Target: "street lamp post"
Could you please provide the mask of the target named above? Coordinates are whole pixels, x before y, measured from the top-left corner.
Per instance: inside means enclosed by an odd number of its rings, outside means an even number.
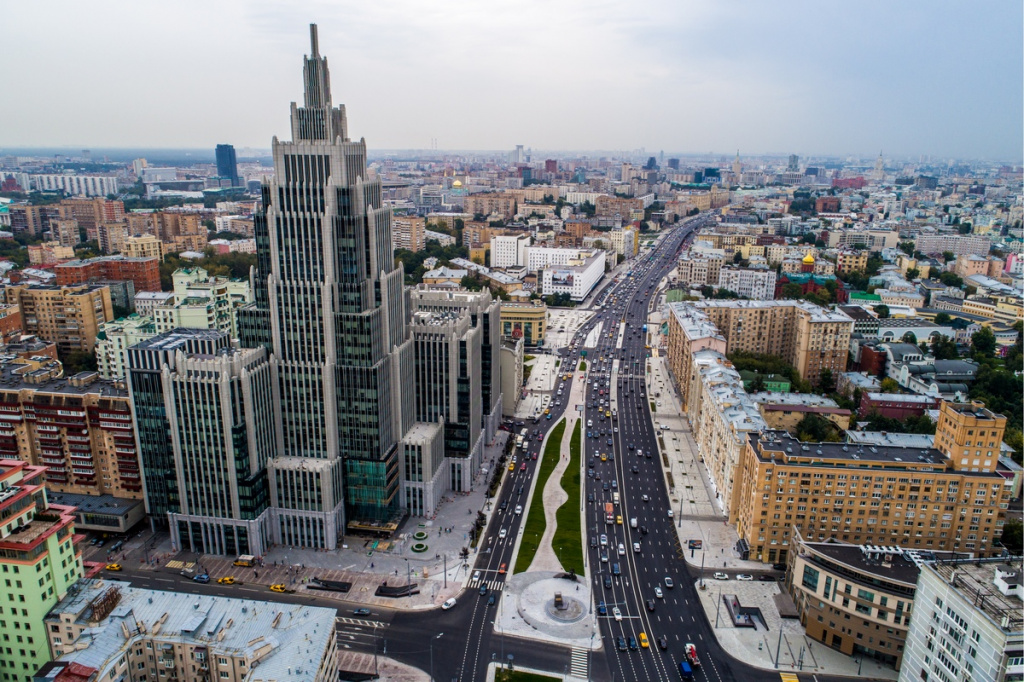
[[[436,640],[442,637],[444,633],[442,632],[437,635],[431,639],[430,646],[430,682],[434,682],[433,669],[433,645]]]
[[[780,623],[779,631],[779,635],[775,659],[775,668],[778,669],[779,667],[779,659],[781,647],[782,631],[782,627]]]
[[[445,554],[443,558],[444,558],[444,588],[448,587],[447,586],[447,555]]]

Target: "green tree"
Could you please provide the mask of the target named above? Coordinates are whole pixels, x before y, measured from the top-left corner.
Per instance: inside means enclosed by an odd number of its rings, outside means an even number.
[[[882,393],[899,393],[899,385],[893,378],[887,377],[882,380],[880,385]]]
[[[907,343],[917,345],[917,339],[916,334],[912,331],[907,331],[901,339],[903,343]]]
[[[898,248],[909,256],[913,256],[915,249],[914,242],[910,241],[906,241],[898,243]]]
[[[971,337],[973,353],[976,357],[993,357],[996,345],[995,335],[989,327],[982,327],[979,331],[975,332]]]
[[[908,280],[912,280],[917,279],[920,275],[920,270],[917,268],[908,268],[905,275]]]
[[[800,299],[803,294],[801,286],[795,283],[786,283],[781,289],[781,299],[789,299],[796,300]]]
[[[938,325],[949,325],[952,321],[952,319],[948,313],[944,312],[940,312],[936,314],[934,321]]]
[[[951,251],[945,251],[941,254],[945,263],[952,262],[956,258],[955,254]]]
[[[929,348],[932,355],[938,360],[947,360],[960,358],[955,341],[945,335],[937,334],[931,340]]]
[[[819,392],[823,394],[829,394],[835,392],[835,381],[831,369],[826,368],[820,372],[818,386]]]
[[[59,355],[59,358],[63,364],[64,368],[64,372],[66,376],[72,376],[80,372],[87,372],[96,371],[97,367],[97,362],[95,354],[84,351],[71,351]]]
[[[972,224],[968,222],[963,222],[958,227],[958,232],[962,235],[966,235],[972,233]]]
[[[884,304],[879,304],[874,307],[874,311],[878,316],[879,319],[886,319],[890,317],[890,312],[888,306]]]
[[[954,287],[958,288],[963,286],[964,282],[962,278],[954,273],[950,272],[942,272],[938,278],[941,283],[949,287]]]
[[[827,419],[815,414],[809,414],[800,420],[796,426],[796,435],[799,440],[803,442],[825,442],[829,440],[834,430],[831,423]]]
[[[1005,521],[1001,538],[1001,543],[1011,555],[1020,556],[1024,550],[1024,525],[1021,520],[1014,518],[1010,518]]]

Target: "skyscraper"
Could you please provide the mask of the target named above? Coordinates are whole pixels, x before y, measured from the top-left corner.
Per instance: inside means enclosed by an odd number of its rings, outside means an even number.
[[[215,149],[218,176],[222,178],[228,178],[231,182],[231,186],[238,186],[242,184],[238,176],[235,148],[229,144],[218,144]]]
[[[274,542],[333,549],[346,529],[395,530],[400,519],[398,443],[413,422],[412,346],[408,336],[402,270],[393,259],[391,211],[383,206],[380,179],[367,179],[365,142],[349,139],[344,105],[332,105],[327,59],[319,54],[316,25],[310,26],[311,54],[304,59],[304,106],[291,105],[292,142],[272,141],[275,176],[262,187],[262,210],[255,218],[258,263],[252,276],[255,303],[239,311],[239,334],[243,347],[268,347],[275,379],[276,455],[268,464]]]

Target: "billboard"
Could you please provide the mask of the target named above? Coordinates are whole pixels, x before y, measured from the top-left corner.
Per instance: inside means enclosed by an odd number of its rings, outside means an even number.
[[[571,287],[574,282],[574,272],[569,270],[553,270],[551,281],[553,286],[564,287]]]

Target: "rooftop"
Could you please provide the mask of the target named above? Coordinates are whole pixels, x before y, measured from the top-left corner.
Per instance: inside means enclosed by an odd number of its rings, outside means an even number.
[[[883,583],[890,582],[899,583],[903,588],[916,585],[920,571],[920,566],[923,561],[932,560],[937,556],[947,556],[948,553],[923,552],[904,548],[863,545],[855,545],[839,542],[804,542],[803,546],[831,561],[845,565],[857,573],[876,578]],[[876,586],[875,580],[863,584]]]
[[[142,500],[119,498],[109,495],[85,495],[56,492],[48,489],[47,498],[51,503],[75,507],[77,511],[85,514],[122,515],[135,507],[144,504]]]
[[[131,644],[142,639],[163,643],[207,645],[224,654],[259,662],[246,677],[252,682],[263,680],[287,680],[291,682],[313,682],[332,640],[336,613],[335,609],[135,588],[125,581],[82,580],[76,592],[71,593],[51,609],[47,621],[67,614],[86,627],[74,645],[80,649],[61,655],[59,659],[100,669],[99,679],[104,679]],[[108,615],[94,622],[94,601],[106,595],[113,587],[120,598]]]
[[[675,302],[668,305],[670,311],[679,324],[687,338],[691,340],[695,339],[712,337],[725,341],[724,337],[717,328],[707,317],[704,313],[688,303],[682,302]]]
[[[43,393],[73,394],[78,395],[96,394],[107,396],[127,398],[128,392],[123,383],[109,380],[99,379],[97,374],[95,379],[91,381],[86,381],[87,377],[84,372],[80,379],[72,382],[70,377],[55,378],[42,381],[26,381],[24,375],[18,370],[23,370],[27,365],[15,359],[7,362],[0,362],[0,391],[6,390],[15,391],[27,389]],[[33,377],[40,377],[40,373],[34,372]]]
[[[697,308],[727,308],[746,309],[783,308],[790,307],[799,309],[811,315],[812,321],[819,322],[852,322],[853,320],[840,310],[830,310],[805,301],[789,300],[755,301],[743,300],[706,300],[693,303]]]
[[[1020,557],[1002,559],[942,561],[927,564],[927,569],[932,571],[1008,633],[1020,633],[1024,624],[1024,611],[1021,594],[1022,562]],[[1008,586],[1015,586],[1007,595],[998,588],[999,581]]]
[[[899,394],[891,393],[869,392],[864,395],[873,402],[892,402],[917,403],[931,405],[936,402],[935,397],[916,394],[902,393]]]
[[[758,403],[773,405],[800,406],[838,408],[838,404],[834,401],[826,397],[813,394],[762,392],[750,393],[750,399]]]
[[[803,443],[787,432],[779,430],[766,430],[758,434],[750,434],[749,439],[755,453],[765,462],[781,455],[785,463],[790,465],[811,464],[825,466],[828,460],[851,462],[900,464],[901,463],[945,469],[950,462],[935,448],[911,448],[898,446],[873,445],[850,443]]]

